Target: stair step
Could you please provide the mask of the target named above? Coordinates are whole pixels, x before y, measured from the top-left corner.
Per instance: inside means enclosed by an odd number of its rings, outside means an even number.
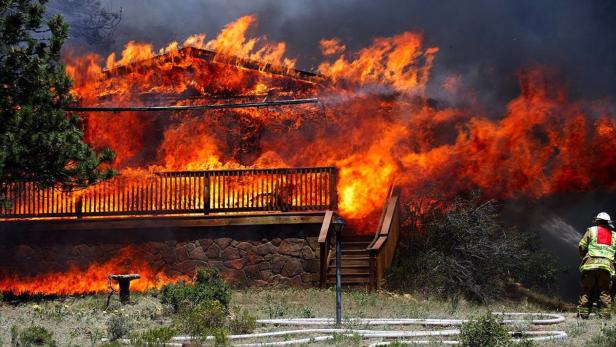
[[[365,249],[343,249],[341,250],[343,255],[349,254],[349,255],[353,254],[354,255],[359,254],[363,254],[367,255],[370,253]]]
[[[343,261],[344,259],[355,260],[369,260],[370,258],[369,254],[346,254],[348,255],[343,254],[342,257]],[[336,259],[335,253],[330,259]]]
[[[370,264],[346,264],[342,263],[340,268],[344,270],[345,269],[352,269],[363,268],[361,269],[369,268],[370,266]],[[334,269],[336,268],[336,264],[335,263],[333,264],[329,264],[328,269]]]
[[[365,250],[369,245],[369,243],[365,242],[348,242],[342,244],[342,250],[357,249],[361,249]]]
[[[350,278],[363,279],[368,280],[369,278],[369,272],[365,271],[366,272],[346,273],[341,273],[341,277],[344,278]],[[328,272],[327,277],[335,278],[335,272]]]
[[[348,284],[361,284],[366,285],[370,282],[368,277],[341,277],[341,282],[343,285]],[[334,275],[334,277],[328,277],[327,279],[327,283],[330,284],[335,284],[336,280]]]
[[[358,268],[354,269],[341,269],[341,276],[369,276],[369,269],[365,268]],[[335,276],[335,269],[332,269],[328,271],[327,275],[330,276]]]
[[[350,260],[342,258],[342,266],[343,268],[351,266],[352,267],[358,266],[365,267],[369,267],[370,265],[369,261],[367,260],[354,260],[352,259]],[[334,260],[328,264],[328,267],[335,267],[335,260]]]
[[[358,242],[369,243],[373,241],[374,237],[375,236],[355,236],[355,235],[352,237],[348,237],[342,236],[342,242],[343,244],[351,242]]]

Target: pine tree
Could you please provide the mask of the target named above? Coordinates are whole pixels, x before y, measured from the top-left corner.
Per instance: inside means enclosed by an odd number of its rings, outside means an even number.
[[[73,101],[70,91],[71,81],[60,61],[61,47],[68,35],[68,27],[60,16],[51,17],[45,24],[44,17],[46,0],[0,0],[0,189],[0,202],[5,191],[12,183],[26,181],[35,182],[42,187],[57,186],[67,189],[85,186],[113,175],[113,170],[101,167],[113,159],[113,154],[108,148],[97,152],[84,142],[82,121],[78,116],[65,112],[64,108]]]

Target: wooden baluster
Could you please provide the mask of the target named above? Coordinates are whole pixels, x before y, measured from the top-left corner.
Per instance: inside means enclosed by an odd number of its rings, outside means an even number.
[[[198,208],[197,200],[198,198],[197,183],[200,178],[198,178],[200,177],[196,175],[192,177],[191,186],[192,193],[191,198],[191,209],[193,210],[197,210]]]
[[[247,189],[245,180],[247,180],[245,176],[249,176],[249,173],[244,171],[240,171],[239,174],[240,174],[238,179],[240,183],[241,192],[240,199],[240,204],[241,208],[245,208],[246,206],[246,191]]]
[[[261,171],[260,180],[260,184],[261,188],[259,194],[259,200],[260,206],[262,210],[266,210],[265,198],[266,188],[266,179],[265,181],[266,176],[264,174],[264,170]]]
[[[207,172],[205,172],[203,177],[204,185],[204,195],[203,199],[204,203],[204,213],[209,215],[210,211],[210,177]]]
[[[181,179],[178,173],[174,174],[174,211],[181,210]]]
[[[216,193],[217,199],[216,197],[217,205],[214,207],[217,209],[221,209],[222,198],[221,193],[221,177],[217,171],[215,175],[216,179]]]
[[[232,192],[232,207],[234,210],[237,206],[238,196],[237,197],[238,192],[237,187],[236,181],[237,183],[237,172],[238,171],[234,170],[231,177],[230,184],[230,188]]]
[[[188,210],[188,194],[187,187],[188,187],[187,180],[187,175],[183,175],[181,179],[182,181],[182,185],[183,185],[181,190],[182,192],[182,206],[183,210]]]

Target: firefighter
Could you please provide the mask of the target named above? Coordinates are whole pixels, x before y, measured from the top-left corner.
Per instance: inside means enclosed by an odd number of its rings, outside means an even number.
[[[592,305],[592,295],[594,290],[598,291],[600,304],[598,313],[601,317],[610,318],[611,299],[610,290],[611,277],[615,275],[614,261],[616,250],[616,233],[613,232],[610,217],[607,213],[602,212],[597,215],[594,221],[595,226],[588,228],[585,233],[579,244],[579,251],[582,258],[582,263],[580,267],[581,275],[581,293],[577,310],[579,316],[585,319],[589,317]]]

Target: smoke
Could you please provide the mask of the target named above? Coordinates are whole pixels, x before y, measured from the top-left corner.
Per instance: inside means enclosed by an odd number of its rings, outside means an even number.
[[[90,48],[106,55],[111,50],[119,51],[129,40],[150,42],[160,47],[172,41],[180,41],[194,33],[206,33],[211,38],[227,23],[243,15],[255,13],[259,20],[258,34],[268,35],[272,39],[287,42],[289,55],[298,59],[298,67],[306,69],[315,68],[322,60],[319,50],[319,41],[324,38],[339,37],[350,50],[366,47],[373,38],[393,35],[406,31],[419,32],[424,35],[427,46],[439,47],[428,91],[437,99],[455,103],[468,102],[469,94],[464,94],[448,99],[442,95],[442,84],[452,77],[459,77],[464,89],[473,91],[472,99],[479,105],[484,105],[486,113],[499,116],[508,100],[518,95],[516,71],[531,65],[547,66],[558,71],[573,98],[600,99],[604,98],[615,99],[616,93],[613,82],[616,78],[616,28],[612,24],[616,18],[616,3],[609,0],[580,1],[572,0],[530,0],[512,1],[476,0],[471,2],[451,0],[434,2],[403,0],[368,1],[352,0],[329,1],[325,0],[302,1],[298,0],[279,1],[269,0],[235,1],[209,0],[186,0],[179,2],[160,0],[103,0],[103,8],[122,10],[122,20],[115,33],[113,45],[106,42]]]

